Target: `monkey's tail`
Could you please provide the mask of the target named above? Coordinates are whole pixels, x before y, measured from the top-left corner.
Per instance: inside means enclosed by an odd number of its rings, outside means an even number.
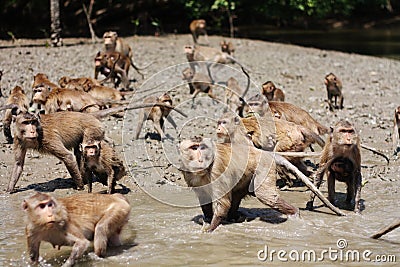
[[[139,104],[128,106],[119,106],[93,112],[89,113],[99,119],[102,118],[118,113],[122,111],[152,107],[157,106],[161,106],[169,108],[177,112],[183,116],[188,117],[186,114],[177,108],[173,106],[163,103],[141,103],[143,104]]]
[[[371,238],[376,239],[380,238],[383,235],[399,227],[400,225],[400,218],[398,218],[389,225],[383,228],[373,235],[372,234]]]
[[[275,153],[274,153],[273,157],[274,156],[276,160],[276,164],[284,167],[291,172],[304,183],[305,183],[308,188],[330,209],[335,213],[340,216],[346,216],[345,214],[336,207],[331,204],[329,200],[325,197],[323,195],[318,189],[301,171],[282,156]]]
[[[379,151],[374,148],[367,146],[363,144],[361,144],[361,147],[374,153],[375,154],[382,156],[387,162],[389,165],[389,159],[386,155]]]

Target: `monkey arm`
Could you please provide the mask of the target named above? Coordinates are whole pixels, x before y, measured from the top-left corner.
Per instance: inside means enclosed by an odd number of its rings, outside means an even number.
[[[90,243],[91,242],[84,238],[80,238],[75,236],[72,234],[68,233],[66,236],[66,240],[74,244],[73,245],[72,250],[70,255],[66,262],[61,266],[64,267],[68,267],[73,266],[76,260],[77,259],[82,256],[85,251],[86,251],[90,244]]]
[[[26,230],[27,240],[28,254],[32,262],[38,262],[39,254],[40,242],[41,244],[40,239],[37,239],[31,232],[27,226]]]

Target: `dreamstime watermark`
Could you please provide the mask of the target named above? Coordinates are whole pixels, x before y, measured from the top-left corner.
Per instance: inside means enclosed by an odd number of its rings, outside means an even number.
[[[312,249],[302,250],[293,249],[288,251],[283,249],[278,250],[274,249],[270,249],[266,244],[263,249],[262,249],[257,252],[257,257],[259,261],[266,262],[271,262],[275,261],[286,262],[290,261],[297,262],[320,262],[324,261],[343,262],[368,262],[391,263],[395,263],[397,259],[396,255],[388,254],[375,254],[369,249],[364,250],[352,249],[348,249],[348,243],[346,239],[338,239],[336,243],[336,247],[329,247],[324,249],[316,250]]]

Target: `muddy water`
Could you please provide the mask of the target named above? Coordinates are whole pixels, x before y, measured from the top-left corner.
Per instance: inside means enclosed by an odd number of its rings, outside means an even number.
[[[316,212],[301,211],[301,218],[285,218],[265,207],[254,198],[245,199],[240,210],[248,217],[246,222],[222,225],[212,234],[202,232],[202,226],[194,222],[201,214],[200,208],[181,208],[164,204],[139,190],[126,194],[132,205],[132,214],[129,222],[122,234],[124,246],[117,248],[109,250],[109,256],[105,259],[97,259],[92,252],[86,255],[76,266],[201,266],[208,264],[220,266],[235,265],[253,266],[258,265],[281,265],[283,260],[288,260],[292,265],[299,264],[295,262],[297,255],[315,250],[317,261],[306,258],[303,262],[318,266],[325,264],[332,265],[336,264],[357,266],[373,264],[365,260],[375,259],[375,256],[396,256],[399,262],[400,234],[398,230],[390,233],[380,240],[373,240],[367,237],[395,217],[400,215],[391,205],[399,206],[393,200],[393,191],[388,189],[389,184],[373,181],[363,189],[363,198],[366,208],[361,215],[356,215],[349,211],[347,217],[336,217],[324,208],[318,208]],[[1,231],[0,238],[0,266],[23,266],[27,264],[26,259],[25,238],[23,232],[23,211],[13,203],[16,197],[22,200],[24,193],[15,196],[1,196],[0,212],[4,215],[0,218]],[[70,248],[64,247],[59,251],[46,244],[42,244],[41,255],[46,261],[45,266],[56,266],[68,256]],[[281,192],[284,198],[300,208],[304,207],[308,195],[303,188],[294,188],[290,191]],[[172,201],[183,205],[196,198],[192,192],[171,188],[163,191]],[[360,262],[353,262],[353,256],[344,256],[353,251],[360,254]],[[276,253],[270,254],[272,250],[287,252],[279,259]],[[157,189],[148,189],[150,194],[157,195]],[[342,194],[339,194],[339,202],[344,200]],[[398,186],[398,183],[390,183],[390,187]],[[340,246],[345,246],[342,250],[338,249],[338,239]],[[381,199],[372,196],[381,194]],[[331,249],[331,254],[322,252]],[[344,188],[340,187],[340,192],[344,192]],[[364,261],[362,252],[367,257]],[[392,263],[386,266],[396,266]],[[9,209],[16,209],[12,213]],[[268,251],[265,255],[266,247]]]

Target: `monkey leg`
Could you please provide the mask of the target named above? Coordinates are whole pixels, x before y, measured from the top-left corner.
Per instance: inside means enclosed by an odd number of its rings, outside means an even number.
[[[334,206],[335,202],[335,178],[334,173],[333,171],[329,171],[327,180],[328,184],[328,199]],[[354,192],[354,190],[351,190],[352,186],[348,187],[347,188]],[[350,202],[352,198],[352,196],[351,195],[350,198]]]
[[[321,164],[321,166],[319,167],[314,175],[314,184],[319,190],[320,184],[321,186],[323,176],[326,168],[325,165]],[[312,192],[310,192],[310,198],[306,205],[306,209],[309,210],[313,210],[313,206],[314,200],[316,195]]]
[[[121,231],[122,227],[126,222],[129,215],[129,211],[130,209],[129,204],[126,203],[127,207],[124,209],[115,209],[111,210],[103,215],[103,216],[96,225],[94,233],[94,246],[95,254],[100,257],[104,257],[106,252],[107,247],[108,239],[112,237],[113,241],[116,242],[116,234],[119,238],[119,234]],[[120,205],[118,202],[116,205]]]
[[[272,187],[266,183],[263,183],[255,189],[255,194],[258,199],[264,204],[269,206],[273,209],[278,211],[283,214],[288,215],[294,215],[299,213],[299,209],[295,207],[288,203],[280,197],[275,185]]]
[[[240,218],[241,214],[238,210],[240,205],[241,201],[245,196],[244,194],[235,193],[235,194],[232,198],[231,208],[230,208],[227,216],[228,220],[232,220],[236,221]]]
[[[136,141],[139,137],[141,130],[143,126],[144,121],[147,119],[147,115],[145,114],[144,110],[141,110],[139,113],[138,123],[135,134],[134,138]]]
[[[153,124],[155,129],[160,136],[161,136],[161,140],[162,140],[166,139],[166,137],[161,125],[162,123],[163,125],[163,121],[161,117],[160,119],[157,119],[153,121]]]
[[[115,184],[116,184],[114,175],[114,171],[111,167],[110,169],[107,173],[108,176],[107,181],[108,186],[107,193],[107,194],[111,194],[114,193],[115,189]]]
[[[6,138],[6,140],[8,144],[12,144],[13,142],[13,138],[11,132],[11,120],[10,122],[6,121],[4,121],[3,127],[3,131],[4,135]]]
[[[72,152],[66,149],[62,143],[63,142],[58,142],[60,143],[54,143],[52,147],[53,149],[52,154],[62,161],[63,161],[69,173],[74,181],[76,186],[78,190],[80,190],[84,189],[84,186],[80,171],[79,170],[75,157]]]
[[[69,239],[71,239],[75,241],[74,245],[73,245],[71,253],[69,257],[66,262],[62,265],[62,267],[66,267],[73,266],[76,260],[82,256],[89,246],[91,242],[83,238],[79,239],[77,237],[73,236],[66,237]]]
[[[194,190],[198,198],[199,202],[199,203],[201,206],[205,222],[211,222],[213,215],[212,200],[210,194],[203,189],[194,188],[193,190]]]
[[[354,212],[359,213],[361,209],[360,204],[361,196],[362,178],[360,170],[359,172],[358,170],[356,175],[355,190],[355,203]]]
[[[15,161],[11,176],[6,192],[13,192],[16,184],[18,181],[23,170],[26,153],[27,149],[25,148],[21,148],[17,141],[14,145],[15,157]]]
[[[208,229],[207,230],[208,232],[212,232],[214,230],[221,224],[222,220],[226,218],[231,207],[231,193],[227,193],[229,194],[226,194],[222,197],[217,200],[216,200],[214,208],[215,211],[210,225]]]

